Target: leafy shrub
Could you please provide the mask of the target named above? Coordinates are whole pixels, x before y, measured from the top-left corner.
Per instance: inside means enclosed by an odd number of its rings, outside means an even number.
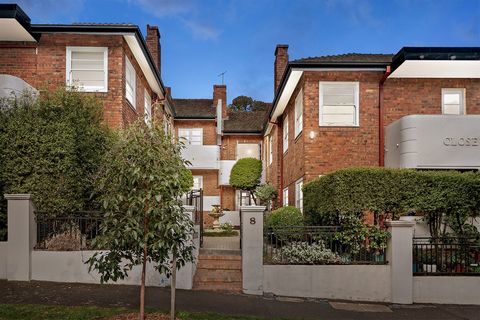
[[[53,215],[71,212],[82,209],[93,209],[91,197],[95,173],[102,162],[103,156],[109,147],[112,136],[103,122],[102,105],[95,97],[70,90],[60,89],[54,92],[44,92],[38,99],[27,93],[18,98],[4,99],[0,100],[0,203],[0,229],[5,227],[6,206],[3,193],[32,193],[37,209]]]
[[[191,170],[190,170],[186,168],[182,168],[181,171],[180,178],[181,190],[182,188],[183,192],[186,192],[192,189],[193,185],[193,176]]]
[[[231,171],[230,178],[230,185],[234,188],[242,190],[246,190],[251,191],[255,189],[259,185],[262,172],[262,161],[254,158],[244,158],[237,161],[233,167]]]
[[[367,211],[373,212],[377,216],[381,214],[395,218],[412,210],[424,214],[431,228],[431,235],[438,236],[444,224],[448,225],[458,234],[463,234],[468,230],[467,221],[468,217],[477,217],[480,212],[480,174],[471,172],[463,173],[452,171],[423,171],[407,169],[367,168],[350,168],[336,171],[316,179],[304,186],[304,211],[309,223],[317,225],[340,225],[342,217],[349,215],[360,217]]]
[[[227,233],[231,233],[233,230],[233,225],[231,223],[227,222],[220,224],[220,229],[227,232]]]
[[[322,241],[318,241],[318,242],[310,244],[307,242],[291,242],[279,249],[275,249],[272,258],[272,262],[275,263],[302,264],[336,264],[341,262],[340,256],[328,249]]]
[[[272,185],[267,183],[256,187],[255,191],[255,195],[258,200],[259,198],[260,204],[265,205],[269,205],[271,200],[272,200],[277,197],[277,189]]]
[[[301,212],[298,208],[291,206],[285,206],[272,211],[266,218],[266,224],[267,228],[271,228],[273,229],[292,226],[303,226],[304,222],[303,216]]]

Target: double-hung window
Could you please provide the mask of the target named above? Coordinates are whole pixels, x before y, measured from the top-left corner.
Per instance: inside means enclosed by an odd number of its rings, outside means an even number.
[[[127,101],[130,102],[131,106],[135,109],[136,109],[135,98],[136,100],[136,75],[135,70],[132,64],[128,58],[129,57],[125,56],[125,86],[126,84],[125,92]]]
[[[461,115],[465,114],[464,95],[464,89],[460,88],[443,88],[442,91],[442,114],[451,115]]]
[[[201,128],[188,128],[190,129],[183,128],[179,128],[178,130],[178,134],[179,140],[183,141],[184,142],[188,145],[203,145],[203,129]]]
[[[144,91],[144,117],[145,123],[149,126],[151,126],[152,114],[151,110],[151,106],[152,102],[151,103],[151,98],[146,89]]]
[[[259,144],[243,143],[238,143],[237,146],[237,161],[238,159],[247,158],[251,158],[260,159],[260,148]]]
[[[289,204],[288,191],[288,187],[283,189],[283,206],[288,206]]]
[[[295,184],[295,205],[302,213],[303,211],[303,189],[302,191],[303,183],[303,178],[298,180],[297,180]]]
[[[87,92],[108,92],[108,47],[66,47],[66,81],[68,86],[76,86],[79,90]]]
[[[295,126],[294,130],[295,134],[295,138],[302,132],[303,126],[303,88],[298,94],[295,100],[294,121]]]
[[[283,152],[286,152],[288,149],[288,138],[289,134],[288,121],[288,115],[285,115],[284,119],[283,120]]]
[[[203,189],[203,176],[193,176],[193,190],[198,190]]]
[[[320,126],[359,126],[359,82],[320,82],[319,87],[319,122]]]
[[[271,165],[273,161],[273,142],[272,135],[271,135],[269,136],[268,137],[268,164]]]

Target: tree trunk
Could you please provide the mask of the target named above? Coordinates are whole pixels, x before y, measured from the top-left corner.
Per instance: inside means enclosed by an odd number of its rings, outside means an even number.
[[[176,256],[174,252],[172,262],[172,269],[171,288],[171,304],[170,319],[173,320],[175,319],[175,302],[176,296],[175,298],[176,288],[176,273],[177,269]]]
[[[146,275],[147,251],[147,219],[145,216],[144,221],[144,248],[142,266],[141,282],[140,299],[140,320],[144,320],[145,318],[145,282]]]

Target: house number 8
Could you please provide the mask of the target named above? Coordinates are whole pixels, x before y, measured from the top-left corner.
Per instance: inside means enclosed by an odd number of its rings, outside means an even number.
[[[255,217],[251,217],[250,220],[250,224],[252,225],[256,224],[256,220]]]

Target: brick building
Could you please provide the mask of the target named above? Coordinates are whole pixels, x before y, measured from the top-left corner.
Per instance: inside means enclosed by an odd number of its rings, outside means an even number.
[[[348,54],[307,58],[289,61],[287,45],[277,45],[275,52],[274,76],[275,92],[274,100],[264,132],[265,151],[262,156],[266,164],[266,180],[277,187],[280,195],[278,205],[292,205],[302,208],[302,185],[321,175],[346,167],[359,166],[382,166],[445,169],[449,168],[475,170],[480,169],[480,155],[477,148],[466,148],[445,150],[445,141],[440,138],[435,140],[424,138],[434,132],[442,136],[442,129],[450,130],[449,134],[458,135],[455,131],[464,130],[460,138],[445,138],[454,141],[480,141],[478,133],[480,108],[480,48],[403,48],[396,55],[384,54]],[[426,146],[422,152],[420,145]],[[424,151],[430,146],[429,153]],[[385,130],[388,134],[385,142]]]

